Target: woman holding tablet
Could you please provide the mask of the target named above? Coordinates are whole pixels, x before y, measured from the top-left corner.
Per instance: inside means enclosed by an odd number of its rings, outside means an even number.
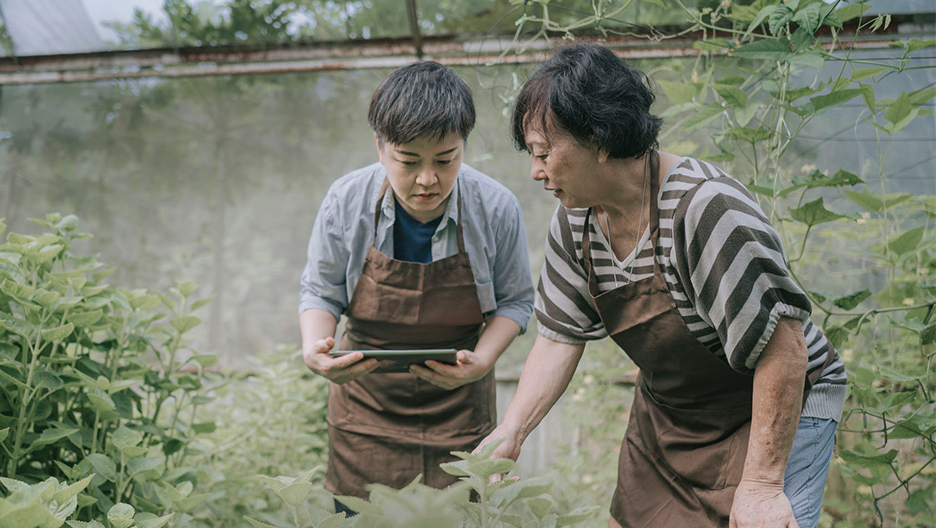
[[[433,62],[420,62],[395,70],[379,85],[372,99],[367,119],[375,133],[379,162],[343,176],[331,186],[318,212],[309,242],[308,261],[301,278],[300,321],[305,364],[314,372],[331,380],[328,405],[329,451],[326,488],[334,494],[367,498],[366,484],[377,483],[401,489],[422,473],[422,483],[443,488],[457,480],[441,471],[438,465],[451,459],[450,450],[471,450],[496,424],[493,364],[514,338],[525,329],[532,311],[533,289],[523,220],[518,201],[507,188],[462,163],[467,138],[476,118],[469,86],[453,71]],[[455,365],[429,360],[411,365],[408,372],[378,373],[378,359],[364,359],[362,352],[331,357],[331,350],[457,349]],[[340,315],[347,316],[346,330],[336,348],[334,336]]]

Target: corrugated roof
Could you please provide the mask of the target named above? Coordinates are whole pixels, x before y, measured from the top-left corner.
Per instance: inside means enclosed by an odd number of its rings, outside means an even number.
[[[61,53],[78,53],[103,50],[107,47],[100,37],[81,0],[0,0],[0,6],[7,30],[14,47],[14,53],[19,56],[60,54]]]

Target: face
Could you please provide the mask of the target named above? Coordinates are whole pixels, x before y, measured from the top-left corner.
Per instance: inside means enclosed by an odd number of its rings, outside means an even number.
[[[542,181],[545,189],[552,192],[565,207],[576,208],[591,207],[600,203],[603,193],[598,184],[595,174],[598,167],[606,158],[603,154],[581,145],[573,139],[561,133],[552,133],[548,141],[540,127],[530,125],[525,129],[525,140],[528,150],[532,155],[531,177],[537,181]]]
[[[397,200],[410,215],[422,222],[428,222],[443,215],[449,197],[455,185],[461,163],[465,145],[464,139],[459,134],[451,134],[440,140],[434,140],[421,136],[410,142],[400,145],[377,141],[380,160],[386,170],[391,187]]]

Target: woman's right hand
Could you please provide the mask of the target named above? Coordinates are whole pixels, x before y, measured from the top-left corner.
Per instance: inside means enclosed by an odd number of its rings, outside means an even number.
[[[317,374],[322,376],[337,384],[343,384],[369,373],[376,369],[378,365],[378,360],[372,358],[362,362],[363,354],[358,352],[335,358],[328,355],[336,343],[333,337],[328,338],[315,340],[310,347],[303,349],[303,359],[308,368]]]
[[[487,445],[493,442],[502,441],[491,454],[491,458],[507,458],[516,461],[519,457],[522,443],[519,432],[508,426],[503,423],[495,428],[489,435],[482,440],[472,453],[477,454]],[[489,478],[492,483],[502,480],[503,475],[499,474],[495,474]]]

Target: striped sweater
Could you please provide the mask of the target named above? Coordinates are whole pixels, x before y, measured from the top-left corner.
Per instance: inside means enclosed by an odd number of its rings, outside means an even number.
[[[660,220],[656,255],[680,314],[695,338],[718,357],[725,359],[736,371],[751,373],[780,316],[801,320],[809,352],[808,373],[821,368],[830,342],[810,319],[811,305],[804,293],[788,275],[781,240],[754,199],[740,183],[709,163],[684,157],[667,173],[658,196]],[[535,304],[539,333],[557,342],[580,343],[608,336],[588,290],[581,243],[587,209],[569,209],[560,205],[552,217]],[[634,253],[619,262],[597,224],[596,215],[590,215],[591,255],[600,292],[626,283],[647,278],[654,274],[649,229],[643,233]],[[840,419],[845,398],[847,381],[842,360],[836,356],[811,390],[802,414],[808,417]]]

